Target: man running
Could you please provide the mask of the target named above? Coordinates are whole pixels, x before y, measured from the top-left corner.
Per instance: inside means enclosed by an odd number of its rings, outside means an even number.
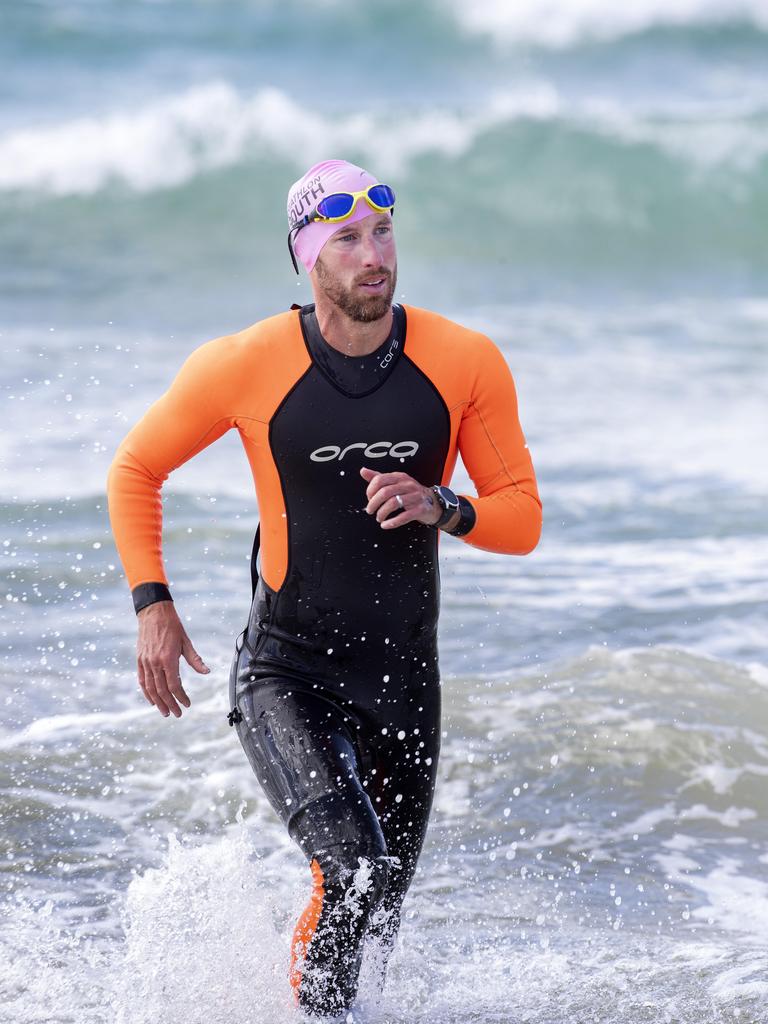
[[[138,675],[143,694],[165,717],[191,705],[179,675],[180,656],[199,672],[209,671],[189,640],[173,605],[161,552],[161,487],[170,472],[234,427],[239,431],[253,472],[260,515],[261,553],[248,625],[238,639],[230,680],[230,719],[269,801],[309,861],[314,886],[310,900],[294,931],[289,975],[297,1004],[311,1017],[327,1019],[346,1012],[354,1001],[364,944],[384,970],[398,930],[401,907],[422,848],[433,796],[440,741],[440,683],[436,640],[439,605],[438,537],[444,531],[484,550],[523,555],[536,547],[541,529],[541,508],[531,459],[520,427],[513,379],[501,352],[488,338],[423,309],[393,303],[397,274],[392,189],[352,163],[332,159],[315,165],[291,188],[288,199],[289,249],[309,273],[315,302],[258,322],[236,334],[215,339],[192,353],[167,391],[125,438],[112,464],[108,487],[112,526],[138,614]],[[478,496],[457,496],[447,487],[460,452]]]

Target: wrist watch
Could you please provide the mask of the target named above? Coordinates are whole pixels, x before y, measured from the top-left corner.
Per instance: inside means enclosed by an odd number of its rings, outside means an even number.
[[[449,522],[456,512],[459,512],[459,519],[456,525],[449,531],[452,536],[464,536],[474,527],[476,519],[476,515],[473,505],[465,498],[457,495],[448,487],[441,485],[433,485],[432,490],[436,502],[442,510],[442,514],[435,524],[431,524],[433,528],[439,529]]]
[[[433,525],[434,528],[441,528],[460,510],[460,506],[458,497],[450,488],[440,485],[434,485],[432,490],[438,505],[442,509],[442,513],[440,517]]]

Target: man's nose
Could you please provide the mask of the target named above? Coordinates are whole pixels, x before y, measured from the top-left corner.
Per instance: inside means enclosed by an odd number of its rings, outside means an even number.
[[[385,239],[373,234],[364,237],[362,241],[362,257],[365,265],[371,265],[380,266],[383,261],[383,253],[385,245]]]

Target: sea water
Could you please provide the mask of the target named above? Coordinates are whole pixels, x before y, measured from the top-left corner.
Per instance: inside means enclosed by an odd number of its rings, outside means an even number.
[[[382,1000],[363,979],[358,1016],[375,1024],[768,1023],[768,665],[765,658],[767,417],[768,8],[757,0],[626,5],[592,2],[315,4],[39,1],[4,7],[0,47],[0,283],[3,425],[0,831],[0,1021],[16,1024],[282,1024],[293,1019],[287,981],[290,933],[311,888],[308,869],[274,817],[227,722],[226,682],[233,641],[248,614],[250,545],[258,516],[245,457],[231,434],[175,473],[165,488],[165,555],[178,608],[211,676],[185,675],[194,706],[179,720],[162,718],[141,699],[134,672],[135,617],[108,526],[103,482],[115,447],[196,345],[311,297],[306,281],[294,282],[285,245],[286,189],[314,159],[342,155],[367,165],[396,189],[400,301],[435,309],[493,337],[512,366],[546,519],[540,547],[521,560],[442,540],[443,739],[435,808]],[[460,467],[454,485],[472,487]]]

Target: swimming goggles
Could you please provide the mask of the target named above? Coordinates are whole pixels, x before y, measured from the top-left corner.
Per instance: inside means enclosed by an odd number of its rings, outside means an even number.
[[[374,184],[363,190],[356,192],[340,192],[325,196],[319,201],[314,211],[304,216],[290,226],[288,236],[288,248],[295,271],[300,274],[292,243],[294,233],[316,220],[326,223],[334,223],[343,221],[351,216],[362,197],[375,212],[393,212],[396,197],[390,186],[383,184]]]

